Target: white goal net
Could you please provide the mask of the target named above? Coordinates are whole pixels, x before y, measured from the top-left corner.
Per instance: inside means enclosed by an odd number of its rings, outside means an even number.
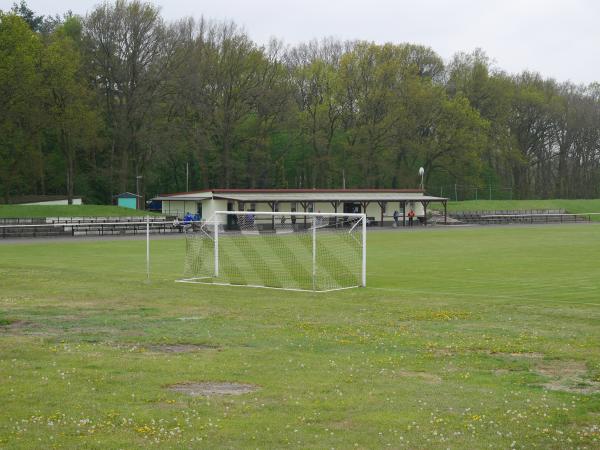
[[[185,278],[178,281],[277,288],[292,290],[329,291],[366,285],[366,216],[361,214],[315,213],[285,212],[221,211],[195,229],[189,230],[186,234]]]

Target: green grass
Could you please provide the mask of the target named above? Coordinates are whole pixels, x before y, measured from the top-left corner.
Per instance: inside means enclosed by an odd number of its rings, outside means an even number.
[[[0,399],[0,448],[142,448],[154,443],[157,448],[489,448],[599,448],[600,393],[581,393],[594,390],[600,380],[600,286],[598,279],[600,226],[582,226],[509,227],[373,232],[368,235],[368,288],[317,294],[258,289],[173,283],[182,274],[184,245],[182,240],[163,240],[152,242],[153,279],[145,283],[144,241],[60,242],[0,245]],[[193,398],[164,389],[170,384],[188,381],[234,381],[259,385],[258,391],[240,396]],[[191,353],[158,353],[149,347],[161,343],[208,344],[219,347]],[[543,388],[548,383],[560,390]]]
[[[131,216],[141,216],[154,213],[109,205],[0,205],[0,218],[23,218],[46,217],[89,217],[98,216],[102,217]]]
[[[579,199],[575,200],[561,199],[554,199],[550,200],[482,200],[460,201],[458,202],[448,201],[448,211],[507,210],[521,210],[544,209],[564,209],[571,213],[579,213],[600,212],[600,199]],[[439,210],[439,208],[437,204],[431,206]]]

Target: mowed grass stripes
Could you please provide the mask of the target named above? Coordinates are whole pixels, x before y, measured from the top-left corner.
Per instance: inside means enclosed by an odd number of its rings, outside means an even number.
[[[315,258],[313,262],[313,232],[244,234],[232,233],[222,233],[219,238],[219,265],[218,276],[214,277],[215,245],[213,239],[207,235],[199,234],[192,234],[187,237],[186,254],[186,278],[201,278],[210,277],[212,282],[241,285],[247,285],[309,290],[326,290],[357,286],[361,284],[362,258],[362,242],[360,233],[350,232],[347,228],[333,231],[320,231],[316,233]]]
[[[0,448],[395,448],[441,449],[452,448],[597,448],[600,405],[600,285],[599,281],[600,225],[588,225],[372,231],[368,234],[368,288],[318,293],[178,283],[187,249],[184,238],[151,241],[151,281],[146,281],[145,242],[132,240],[69,241],[0,245]],[[254,253],[269,255],[271,265],[304,266],[310,253],[305,246],[283,240],[253,246]],[[256,391],[238,396],[191,397],[168,389],[175,383],[241,383],[255,387]],[[233,243],[225,253],[241,264],[248,264]],[[293,270],[286,275],[300,284],[308,275]],[[253,282],[272,275],[250,272]],[[230,279],[249,282],[234,273]]]

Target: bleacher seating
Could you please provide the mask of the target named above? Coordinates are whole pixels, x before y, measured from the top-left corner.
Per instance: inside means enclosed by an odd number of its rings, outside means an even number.
[[[6,218],[0,219],[0,238],[11,238],[75,236],[101,236],[146,234],[146,218],[138,216],[131,217],[58,217],[36,218]],[[178,228],[173,226],[171,219],[165,216],[151,216],[149,220],[150,224],[150,232],[163,234],[179,232]]]
[[[531,210],[503,210],[471,211],[455,212],[449,213],[450,217],[463,223],[472,224],[519,224],[567,223],[588,222],[591,220],[590,216],[585,214],[569,214],[565,209],[558,209],[554,210],[550,209],[545,210],[537,209]]]

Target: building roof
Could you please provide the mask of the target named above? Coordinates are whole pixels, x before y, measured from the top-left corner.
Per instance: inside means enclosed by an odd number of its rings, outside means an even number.
[[[437,201],[445,201],[447,198],[429,196],[425,195],[423,190],[417,189],[215,189],[192,192],[165,194],[156,197],[152,200],[173,201],[195,201],[213,198],[249,202],[282,201],[290,201],[294,202],[309,201],[325,202],[330,201]]]
[[[133,193],[127,192],[126,192],[113,196],[116,198],[131,198],[142,197]]]

